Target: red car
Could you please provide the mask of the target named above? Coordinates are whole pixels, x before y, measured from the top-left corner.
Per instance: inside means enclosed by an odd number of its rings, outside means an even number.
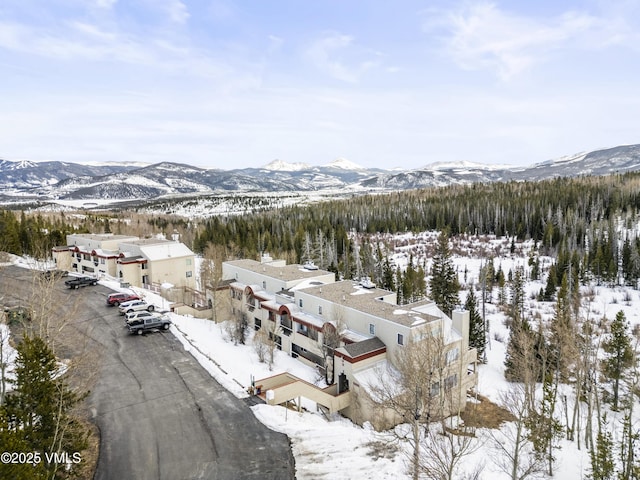
[[[121,292],[119,293],[113,293],[108,296],[106,301],[107,305],[112,306],[118,306],[122,303],[133,300],[140,300],[139,296],[133,293],[127,293]]]

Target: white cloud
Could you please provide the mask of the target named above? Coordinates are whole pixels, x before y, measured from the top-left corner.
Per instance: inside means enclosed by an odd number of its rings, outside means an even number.
[[[116,4],[118,0],[95,0],[95,5],[99,8],[106,9],[110,9]]]
[[[174,22],[180,24],[186,23],[190,16],[187,6],[180,0],[170,0],[166,3],[165,7],[170,19]]]
[[[281,48],[284,43],[284,39],[275,35],[268,35],[268,53],[272,54],[281,49]]]
[[[313,64],[316,68],[334,78],[349,83],[357,83],[362,75],[369,69],[379,66],[379,61],[359,58],[352,57],[375,56],[354,45],[353,37],[337,33],[330,33],[316,41],[306,50],[305,55]]]
[[[610,22],[582,12],[568,12],[557,17],[545,19],[533,18],[507,12],[502,10],[492,3],[475,3],[466,5],[461,9],[444,14],[436,13],[425,26],[429,30],[438,27],[444,28],[446,51],[461,68],[471,70],[487,69],[494,70],[501,79],[505,81],[545,61],[553,51],[579,45],[586,47],[590,39],[597,37],[601,45],[609,31]]]

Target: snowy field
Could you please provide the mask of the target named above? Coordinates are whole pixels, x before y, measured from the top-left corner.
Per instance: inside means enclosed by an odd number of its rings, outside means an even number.
[[[367,426],[362,428],[339,416],[328,420],[315,410],[315,404],[306,402],[301,413],[283,407],[262,405],[253,407],[253,412],[266,426],[290,436],[296,463],[296,475],[299,480],[332,478],[349,479],[409,479],[407,459],[410,452],[407,444],[384,444],[391,438],[387,432],[377,433]],[[204,320],[170,314],[174,324],[170,330],[209,373],[237,397],[245,397],[252,378],[258,379],[284,372],[289,372],[317,385],[322,382],[315,371],[277,350],[272,371],[266,364],[259,362],[249,339],[246,345],[235,345],[226,338],[223,325]],[[495,304],[487,304],[487,314],[490,330],[486,364],[479,366],[478,392],[499,404],[502,396],[511,386],[504,378],[504,361],[508,331],[504,324],[505,316]],[[519,245],[515,254],[510,255],[507,239],[491,239],[488,245],[478,246],[472,238],[465,252],[463,241],[456,248],[459,253],[453,257],[463,287],[478,283],[478,272],[486,254],[475,256],[480,250],[490,250],[495,258],[494,265],[506,273],[518,265],[528,270],[527,260],[531,244]],[[628,288],[595,287],[593,300],[584,307],[594,319],[613,319],[621,309],[632,326],[640,324],[640,300],[638,291]],[[478,479],[501,480],[509,478],[494,462],[498,454],[492,438],[499,437],[500,432],[480,428],[476,432],[479,449],[465,458],[455,478],[462,478],[480,465],[483,469]],[[559,442],[554,479],[586,479],[590,469],[589,453],[584,447],[579,451],[576,443],[563,440]],[[412,253],[414,260],[428,266],[428,253],[435,234],[427,234],[397,236],[394,262],[402,267]],[[543,281],[526,283],[527,297],[526,312],[529,317],[547,319],[553,316],[555,303],[535,301],[535,296],[545,285],[546,273],[542,275]],[[609,423],[614,429],[613,441],[619,440],[621,413],[608,412]],[[146,290],[137,290],[149,301],[161,308],[166,308],[166,301]],[[117,282],[104,280],[100,283],[120,291]],[[552,261],[542,258],[543,273]],[[466,299],[467,290],[460,291],[461,304]]]

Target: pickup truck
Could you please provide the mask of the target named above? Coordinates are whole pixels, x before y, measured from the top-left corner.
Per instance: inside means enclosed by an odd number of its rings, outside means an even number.
[[[77,289],[80,287],[91,285],[96,285],[98,280],[95,278],[84,276],[86,277],[75,277],[65,281],[66,286],[72,289]]]
[[[127,327],[130,333],[135,334],[141,335],[147,331],[159,329],[168,330],[172,322],[167,318],[163,316],[154,316],[152,317],[147,317],[133,320],[127,323]]]

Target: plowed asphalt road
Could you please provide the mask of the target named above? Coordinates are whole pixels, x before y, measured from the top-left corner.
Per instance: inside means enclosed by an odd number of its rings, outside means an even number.
[[[65,288],[63,280],[57,280],[53,288],[53,298],[63,309],[65,305],[77,304],[77,326],[89,340],[88,345],[100,352],[99,376],[86,404],[101,432],[100,449],[96,480],[119,479],[143,480],[232,479],[295,479],[295,467],[288,438],[267,428],[258,421],[244,402],[231,395],[205,371],[169,332],[148,333],[142,336],[129,335],[116,308],[106,306],[105,299],[110,290],[101,285],[72,290]],[[35,285],[31,271],[11,266],[0,268],[0,291],[4,293],[4,303],[17,304],[23,298],[32,298]]]

